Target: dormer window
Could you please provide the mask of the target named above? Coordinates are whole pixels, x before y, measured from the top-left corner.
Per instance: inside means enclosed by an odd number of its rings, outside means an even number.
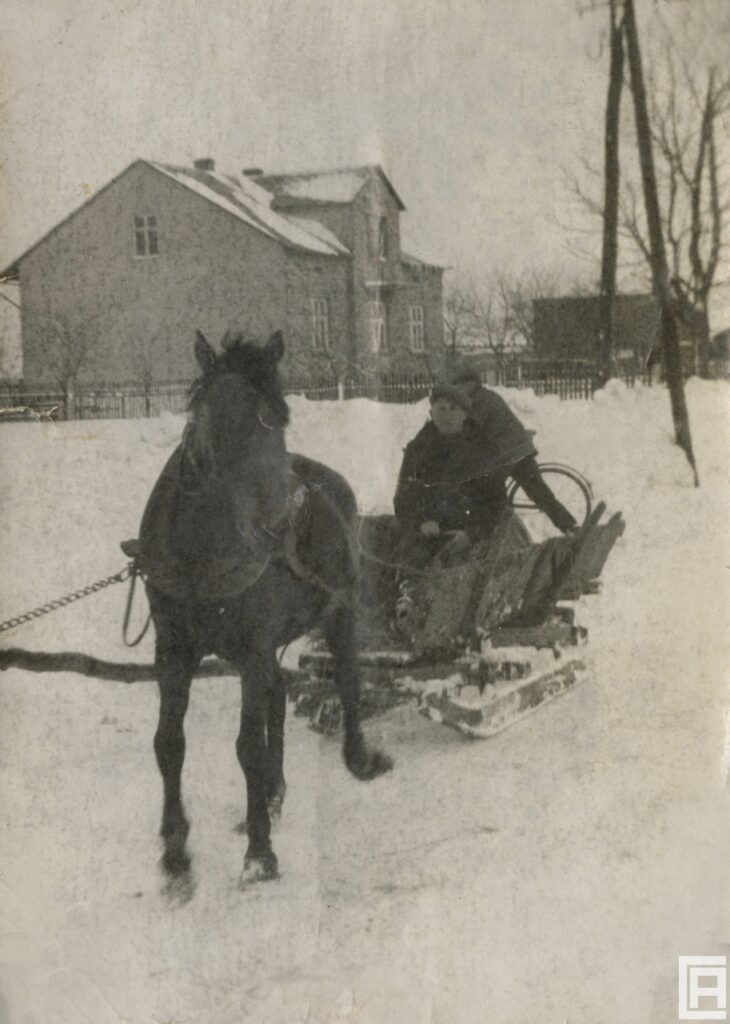
[[[387,260],[388,256],[388,230],[387,217],[382,216],[379,220],[378,231],[378,245],[377,249],[378,253],[378,258],[382,260]]]
[[[159,254],[158,231],[157,219],[155,215],[135,215],[134,219],[135,235],[135,252],[138,257],[156,256]]]

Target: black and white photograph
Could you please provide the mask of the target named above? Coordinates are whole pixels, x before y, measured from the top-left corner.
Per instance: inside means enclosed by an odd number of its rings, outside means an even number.
[[[0,1024],[652,1024],[727,1019],[730,887],[730,4],[714,0],[6,0],[0,31],[0,809]]]

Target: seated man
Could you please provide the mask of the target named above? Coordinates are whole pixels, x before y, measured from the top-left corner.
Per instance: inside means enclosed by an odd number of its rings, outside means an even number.
[[[399,561],[405,575],[422,570],[446,543],[463,543],[488,537],[506,504],[503,474],[484,474],[481,432],[477,425],[467,419],[471,403],[464,390],[453,385],[441,384],[434,387],[430,397],[431,418],[406,447],[394,499],[394,507],[401,545]]]
[[[542,477],[535,457],[537,453],[529,433],[499,395],[482,386],[478,371],[470,366],[456,372],[452,377],[453,383],[464,390],[472,402],[467,423],[471,423],[479,433],[484,459],[482,466],[484,472],[511,475],[538,509],[544,513],[557,528],[566,533],[577,526],[575,518],[557,499]]]

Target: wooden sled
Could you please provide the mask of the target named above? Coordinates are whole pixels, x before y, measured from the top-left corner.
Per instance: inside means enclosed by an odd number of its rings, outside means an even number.
[[[392,533],[390,517],[365,517],[360,525],[364,562],[360,595],[362,698],[362,715],[375,714],[403,701],[416,699],[423,714],[472,736],[492,736],[574,687],[585,675],[587,631],[576,623],[574,602],[599,591],[599,578],[612,548],[626,528],[619,512],[602,523],[606,506],[601,502],[576,533],[533,544],[513,513],[507,514],[489,541],[459,555],[447,549],[416,585],[413,612],[405,635],[395,633],[392,621],[396,597],[395,568],[387,556]],[[300,659],[301,677],[295,688],[297,713],[309,715],[314,727],[329,732],[338,727],[339,707],[331,682],[332,661],[327,650],[316,650]]]

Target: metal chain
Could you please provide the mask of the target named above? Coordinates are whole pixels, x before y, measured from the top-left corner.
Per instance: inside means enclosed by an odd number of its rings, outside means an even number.
[[[121,571],[113,575],[99,580],[83,588],[15,617],[0,623],[0,633],[34,620],[117,583],[122,583],[135,573],[134,564],[130,563]]]

